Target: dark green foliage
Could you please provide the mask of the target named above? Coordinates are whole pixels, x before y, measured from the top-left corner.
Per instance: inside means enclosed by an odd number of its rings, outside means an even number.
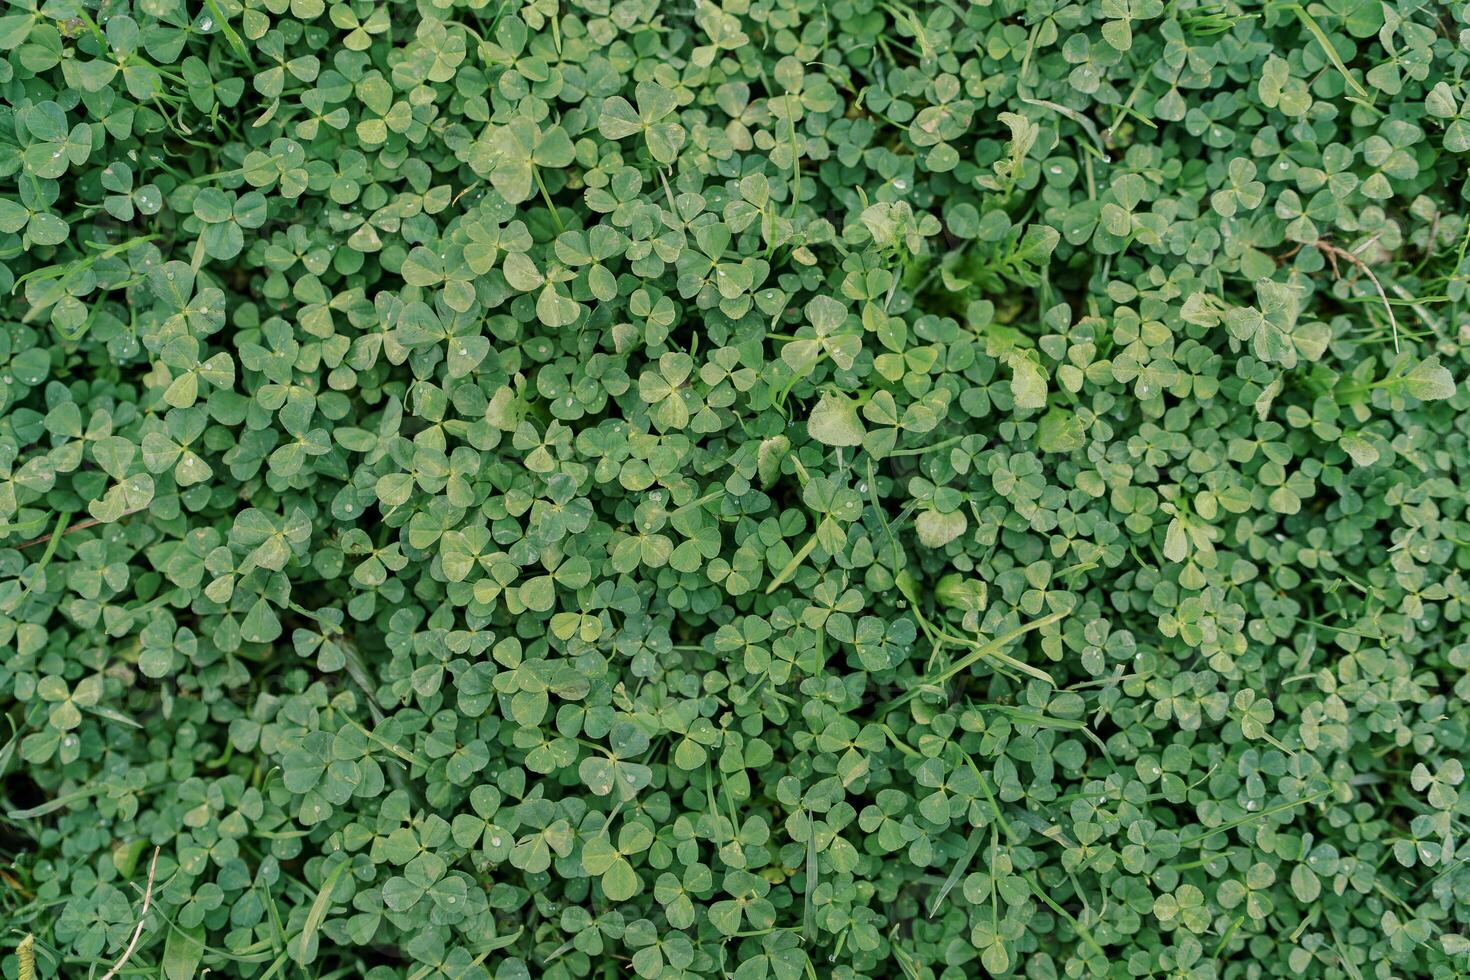
[[[1470,973],[1470,421],[1466,166],[1470,145],[1470,6],[1462,2],[1114,0],[421,0],[13,0],[0,19],[0,772],[0,973],[16,976],[412,980],[1083,978],[1452,978]]]

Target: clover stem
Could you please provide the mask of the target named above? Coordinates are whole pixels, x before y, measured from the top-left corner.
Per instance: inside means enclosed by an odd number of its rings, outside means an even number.
[[[1105,140],[1110,140],[1112,136],[1124,118],[1131,115],[1143,122],[1151,128],[1157,129],[1157,125],[1150,119],[1136,112],[1133,108],[1133,104],[1148,80],[1152,77],[1151,73],[1141,73],[1138,80],[1124,104],[1115,112],[1112,122],[1101,134]]]
[[[1248,823],[1285,811],[1316,802],[1331,794],[1330,788],[1297,800],[1289,801],[1256,813],[1252,813],[1240,818],[1224,823],[1217,827],[1208,829],[1205,833],[1180,842],[1180,848],[1197,846],[1217,834],[1222,834]]]
[[[801,548],[797,551],[766,588],[765,594],[769,595],[793,575],[802,563],[811,553],[817,545],[817,533],[814,531]]]
[[[791,460],[801,486],[805,488],[810,481],[810,475],[796,454],[794,453],[787,457]]]
[[[979,783],[999,827],[1006,835],[1008,840],[1017,839],[1014,831],[1006,820],[990,787],[987,776],[980,771],[969,753],[961,753],[963,759],[975,775]]]
[[[1237,917],[1223,935],[1214,952],[1214,958],[1219,959],[1228,944],[1244,921],[1245,917],[1243,915]]]
[[[1020,84],[1024,84],[1034,51],[1039,32],[1048,18],[1044,19],[1039,18],[1032,26],[1028,36],[1025,50],[1017,77]]]
[[[1298,753],[1286,746],[1268,732],[1262,732],[1261,738],[1280,751],[1295,758]]]
[[[988,876],[990,880],[990,899],[992,926],[992,934],[998,934],[998,910],[996,900],[996,875],[992,874]],[[996,863],[996,853],[998,842],[998,826],[992,825],[991,830],[991,847],[990,854],[992,869]]]
[[[1027,884],[1034,894],[1071,925],[1080,938],[1096,953],[1100,956],[1106,957],[1106,953],[1089,932],[1080,922],[1055,901],[1051,897],[1045,890],[1041,888],[1033,876],[1023,872],[1020,876]]]
[[[565,228],[556,206],[552,200],[547,187],[541,175],[539,167],[532,166],[532,172],[540,193],[559,232],[564,232]]]
[[[686,510],[696,508],[725,496],[726,491],[722,488],[706,494],[688,503],[681,505],[673,511],[666,512],[670,516],[680,513]]]
[[[788,94],[787,99],[790,151],[792,155],[792,198],[788,211],[788,221],[794,216],[800,201],[802,185],[799,148],[796,135],[794,118],[796,113],[792,109],[791,103],[796,97]]]
[[[889,458],[922,455],[942,449],[960,442],[967,436],[958,435],[929,446],[890,451],[887,455]]]
[[[413,753],[369,730],[354,719],[344,716],[344,720],[371,741],[386,749],[402,761],[426,770],[430,767],[428,763],[418,757]]]
[[[906,755],[910,757],[918,757],[920,753],[902,740],[887,723],[880,723],[879,727],[888,737],[892,744]]]
[[[785,401],[794,386],[812,374],[816,366],[820,365],[825,356],[825,352],[819,353],[817,362],[805,372],[799,374],[794,372],[773,402],[778,406],[784,406]]]
[[[73,512],[65,511],[60,514],[54,531],[48,537],[50,542],[38,561],[32,574],[29,582],[21,595],[22,600],[29,596],[47,566],[53,558],[63,536],[67,533],[66,524]],[[29,542],[21,547],[26,547],[37,542]]]
[[[190,184],[207,183],[216,180],[240,176],[259,168],[242,166],[228,170],[201,175],[184,182]],[[282,162],[285,157],[278,155],[273,155],[263,162],[259,167],[268,167]]]
[[[807,827],[807,842],[805,862],[806,877],[803,900],[803,916],[802,937],[804,942],[812,943],[815,938],[814,907],[814,895],[818,882],[819,873],[816,848],[816,829],[810,811],[806,811]]]
[[[1303,932],[1314,924],[1321,912],[1322,905],[1318,904],[1314,904],[1306,916],[1305,915],[1294,931],[1290,934],[1290,941],[1294,943],[1297,942]]]

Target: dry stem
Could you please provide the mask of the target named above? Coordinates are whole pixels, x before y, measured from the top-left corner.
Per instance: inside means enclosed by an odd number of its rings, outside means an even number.
[[[155,848],[149,867],[143,902],[136,927],[128,945],[121,956],[100,980],[113,980],[134,952],[143,932],[150,906],[157,861],[160,851],[159,846]]]
[[[1393,334],[1395,353],[1400,350],[1397,322],[1392,306],[1381,283],[1370,267],[1354,252],[1331,244],[1320,238],[1313,245],[1327,256],[1332,264],[1334,276],[1340,278],[1336,260],[1340,258],[1354,266],[1369,278],[1383,302],[1389,318]]]
[[[94,518],[90,518],[71,525],[60,532],[62,536],[80,530],[95,526],[103,522]],[[16,546],[19,549],[24,549],[47,542],[53,537],[54,532],[45,534]]]

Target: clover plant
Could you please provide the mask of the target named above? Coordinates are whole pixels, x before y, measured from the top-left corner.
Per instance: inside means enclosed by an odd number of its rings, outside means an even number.
[[[0,976],[16,978],[958,980],[965,978],[1447,978],[1470,975],[1470,39],[1470,3],[1445,0],[10,0],[0,25]]]

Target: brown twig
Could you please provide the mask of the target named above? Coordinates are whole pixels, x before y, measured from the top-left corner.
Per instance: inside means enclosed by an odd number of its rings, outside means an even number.
[[[1282,263],[1292,258],[1300,251],[1303,246],[1301,243],[1297,243],[1295,246],[1286,252],[1276,256],[1275,259],[1278,264]]]
[[[135,950],[144,929],[151,901],[151,895],[153,887],[157,861],[160,851],[160,847],[156,847],[150,862],[143,903],[136,928],[127,947],[120,958],[100,980],[112,980],[126,963]]]
[[[1340,278],[1336,261],[1338,257],[1353,265],[1369,278],[1383,302],[1389,318],[1393,334],[1395,353],[1400,350],[1397,321],[1390,302],[1382,285],[1370,267],[1354,252],[1331,244],[1320,238],[1313,245],[1328,257],[1332,264],[1335,278]]]
[[[94,518],[90,518],[71,525],[59,533],[64,536],[73,532],[95,526],[103,522]],[[51,532],[15,546],[19,549],[24,549],[47,542],[52,538],[55,532]]]

